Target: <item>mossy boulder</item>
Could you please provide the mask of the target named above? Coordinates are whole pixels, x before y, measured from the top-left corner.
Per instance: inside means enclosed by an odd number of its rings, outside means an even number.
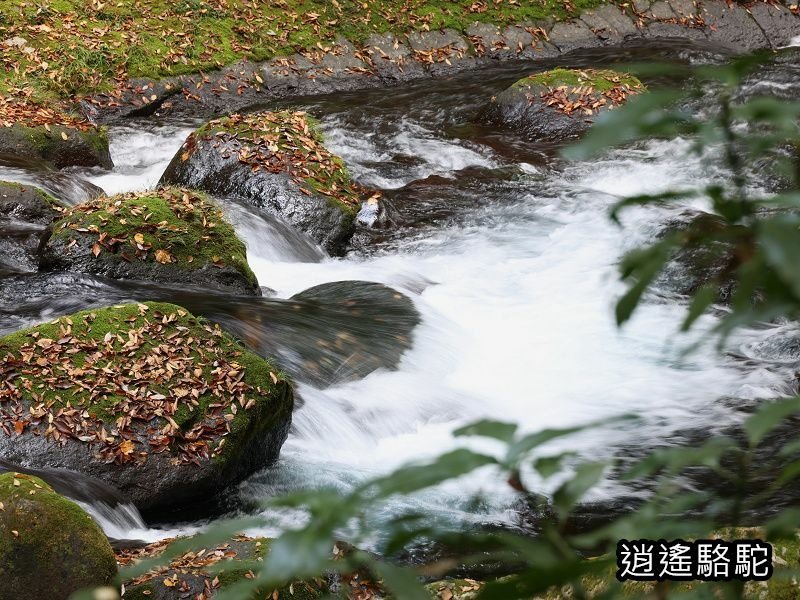
[[[31,126],[16,124],[11,127],[0,128],[0,154],[5,154],[43,159],[58,168],[62,168],[71,166],[112,168],[113,164],[110,153],[108,136],[105,128],[100,128],[81,123],[80,125],[70,126],[65,125]]]
[[[250,353],[220,329],[174,305],[148,302],[85,311],[0,338],[0,374],[6,384],[0,392],[0,457],[35,468],[54,467],[70,469],[104,481],[121,491],[140,509],[159,509],[207,499],[276,459],[288,433],[293,405],[292,387],[280,371],[268,361]]]
[[[608,70],[586,69],[565,69],[560,68],[524,77],[496,96],[482,112],[481,119],[499,126],[513,128],[525,137],[534,140],[549,140],[577,136],[586,130],[600,115],[626,102],[629,97],[646,91],[644,85],[635,77],[629,74]]]
[[[45,192],[35,187],[11,182],[0,181],[0,273],[27,272],[38,271],[40,259],[40,249],[47,236],[47,228],[59,215],[62,208],[57,200]]]
[[[218,206],[203,194],[179,188],[162,188],[157,190],[99,198],[82,203],[64,212],[62,218],[53,225],[53,232],[45,250],[42,263],[43,268],[83,272],[118,279],[132,279],[194,286],[199,284],[239,294],[260,295],[260,287],[246,260],[246,247],[226,220]]]
[[[105,586],[111,583],[117,572],[116,560],[108,540],[98,525],[78,505],[55,493],[48,485],[38,478],[16,473],[0,473],[0,592],[0,600],[18,600],[24,598],[40,598],[50,600],[67,600],[72,593],[85,588]]]
[[[352,182],[343,161],[325,148],[321,134],[315,121],[303,112],[280,111],[241,115],[237,114],[209,122],[189,136],[162,176],[161,183],[183,185],[217,195],[237,198],[277,215],[309,236],[332,254],[342,254],[348,241],[354,232],[356,216],[363,201],[376,197]],[[370,216],[368,225],[374,225],[374,219]]]

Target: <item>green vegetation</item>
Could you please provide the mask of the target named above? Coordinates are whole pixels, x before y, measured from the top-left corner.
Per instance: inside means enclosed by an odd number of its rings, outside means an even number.
[[[366,191],[351,180],[348,170],[341,158],[331,153],[324,145],[324,139],[317,121],[303,112],[279,111],[241,115],[236,114],[211,121],[196,131],[195,137],[207,140],[216,140],[234,137],[242,145],[237,150],[239,161],[255,169],[261,169],[273,172],[286,172],[301,188],[321,194],[351,217],[355,217],[359,204],[366,195]],[[182,158],[187,159],[192,150],[192,140]]]
[[[370,34],[389,32],[402,34],[415,30],[450,28],[463,32],[475,21],[503,24],[567,17],[603,2],[596,0],[521,2],[509,0],[338,0],[326,3],[315,0],[283,0],[279,2],[210,0],[111,2],[95,4],[65,0],[20,3],[15,0],[0,0],[4,39],[20,38],[25,41],[4,50],[2,62],[9,76],[0,81],[0,94],[18,94],[22,89],[31,100],[40,101],[112,90],[114,78],[161,77],[217,68],[243,58],[258,60],[331,45],[338,35],[362,43]]]
[[[230,266],[243,275],[251,285],[257,285],[256,277],[247,263],[245,245],[238,237],[217,206],[203,193],[177,188],[161,188],[154,191],[127,194],[90,200],[68,210],[54,226],[52,241],[68,244],[71,238],[88,235],[98,236],[92,250],[98,260],[129,261],[135,259],[150,261],[191,271],[208,266]]]
[[[0,599],[5,600],[27,597],[66,599],[69,593],[93,585],[110,584],[117,572],[117,565],[110,545],[99,526],[76,504],[58,495],[40,479],[16,473],[5,473],[0,476],[0,578],[3,582],[0,588]]]
[[[55,198],[45,191],[33,186],[25,185],[15,182],[11,182],[0,180],[0,197],[6,197],[9,195],[14,195],[23,190],[27,189],[32,190],[35,195],[51,208],[59,212],[64,208],[60,201]]]
[[[81,441],[99,443],[110,456],[124,461],[141,445],[146,450],[163,446],[179,451],[188,458],[204,451],[222,460],[232,457],[248,439],[284,420],[292,407],[290,387],[282,373],[267,361],[246,350],[223,331],[171,304],[147,303],[88,310],[0,338],[0,370],[9,382],[0,397],[21,410],[2,414],[5,426],[20,433],[30,430],[58,439],[61,432],[67,431]],[[219,442],[220,427],[229,431],[224,444]],[[161,430],[144,430],[152,420]],[[148,442],[125,433],[138,431]],[[183,446],[186,440],[193,440],[197,445]]]
[[[645,89],[640,80],[632,74],[602,69],[570,69],[558,68],[528,76],[516,82],[513,87],[518,88],[537,86],[552,88],[562,86],[578,87],[583,86],[589,86],[599,92],[607,92],[620,85],[633,89]]]

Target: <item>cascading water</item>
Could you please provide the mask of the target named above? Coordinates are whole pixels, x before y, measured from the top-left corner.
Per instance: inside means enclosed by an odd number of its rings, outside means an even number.
[[[275,220],[225,200],[227,214],[248,246],[249,261],[261,283],[282,299],[322,283],[344,280],[376,281],[404,292],[414,301],[423,318],[397,370],[378,370],[362,379],[320,389],[296,374],[302,403],[278,464],[249,478],[237,493],[248,501],[286,490],[326,484],[346,489],[362,479],[449,450],[459,443],[450,433],[460,425],[481,418],[515,421],[526,431],[577,424],[635,411],[641,418],[634,428],[624,424],[603,426],[569,442],[570,448],[592,456],[611,456],[622,444],[646,449],[669,441],[674,432],[686,427],[720,428],[738,418],[721,399],[730,396],[746,403],[784,393],[795,359],[769,350],[774,330],[745,331],[730,343],[736,354],[696,353],[683,358],[679,350],[695,338],[675,333],[686,306],[666,289],[652,298],[622,331],[613,324],[612,307],[621,290],[615,267],[621,253],[654,236],[688,205],[639,209],[626,214],[624,230],[609,222],[606,210],[620,196],[704,185],[725,177],[711,162],[690,155],[690,140],[655,141],[607,154],[602,160],[571,164],[557,161],[548,145],[524,144],[510,132],[487,132],[469,122],[481,104],[525,71],[517,67],[492,74],[464,75],[452,81],[428,82],[399,92],[375,92],[315,101],[305,107],[321,118],[330,149],[343,156],[360,183],[380,188],[411,219],[364,253],[337,259],[324,258],[313,244]],[[109,193],[151,187],[191,128],[185,123],[156,126],[136,123],[110,131],[115,170],[109,174],[83,173]],[[490,472],[480,472],[468,481],[460,480],[404,502],[423,505],[457,520],[503,520],[513,498]],[[488,499],[479,511],[466,503],[466,492],[483,488]],[[164,531],[135,531],[127,537],[160,537]],[[598,494],[620,493],[611,483]]]

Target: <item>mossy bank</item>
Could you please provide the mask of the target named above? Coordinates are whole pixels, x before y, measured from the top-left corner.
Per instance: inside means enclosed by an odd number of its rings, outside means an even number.
[[[88,201],[64,212],[62,218],[53,225],[53,232],[44,254],[43,265],[47,269],[78,271],[119,279],[131,279],[188,285],[203,285],[241,294],[260,295],[257,279],[247,263],[246,248],[215,203],[204,194],[180,188],[162,188],[157,190],[100,198]]]
[[[222,330],[174,305],[149,302],[85,311],[0,338],[0,371],[8,384],[0,393],[0,451],[6,459],[36,467],[59,465],[100,479],[119,489],[141,508],[163,507],[206,498],[274,460],[287,436],[293,404],[291,386],[276,366],[246,350]]]
[[[89,587],[110,585],[117,572],[116,561],[109,542],[100,528],[78,505],[56,494],[48,485],[38,478],[16,473],[0,473],[0,567],[0,600],[18,600],[22,598],[39,598],[51,600],[67,600],[71,593]]]

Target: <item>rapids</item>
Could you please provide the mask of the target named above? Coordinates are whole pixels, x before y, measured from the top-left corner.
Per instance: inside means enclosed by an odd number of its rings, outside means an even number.
[[[597,161],[563,162],[550,144],[527,144],[508,132],[485,130],[471,121],[481,104],[531,68],[517,65],[394,89],[294,102],[321,119],[330,149],[343,157],[359,183],[379,188],[406,215],[405,225],[342,259],[325,258],[314,244],[275,220],[237,204],[225,201],[226,212],[247,244],[249,260],[261,283],[282,300],[318,284],[352,279],[383,283],[411,296],[423,318],[397,370],[378,370],[361,379],[319,387],[295,374],[302,402],[278,464],[255,475],[231,492],[231,510],[277,492],[321,485],[344,489],[409,461],[427,459],[465,442],[450,435],[456,427],[480,418],[514,421],[525,431],[573,425],[632,412],[641,417],[637,424],[613,423],[547,449],[567,447],[590,457],[611,457],[622,446],[646,449],[670,443],[677,432],[692,427],[713,430],[736,422],[742,414],[730,408],[731,397],[745,406],[790,391],[787,383],[799,357],[773,343],[778,327],[740,332],[723,354],[708,350],[684,356],[681,350],[698,338],[676,333],[686,305],[666,288],[653,294],[622,330],[613,323],[613,304],[623,289],[617,278],[617,263],[623,252],[651,239],[687,205],[632,210],[624,216],[624,229],[610,222],[607,208],[621,196],[706,184],[726,178],[709,155],[698,158],[691,153],[691,140],[652,141],[613,151]],[[194,124],[133,121],[110,130],[114,171],[77,173],[110,193],[152,187]],[[386,508],[424,507],[460,522],[490,522],[510,519],[513,492],[492,473],[481,471],[470,479],[453,482]],[[79,308],[143,296],[140,291],[84,278],[52,286],[48,296],[1,298],[0,331],[8,331]],[[665,57],[689,62],[716,62],[724,58],[710,52],[663,45],[637,52],[572,57],[572,65]],[[199,522],[174,522],[147,529],[140,524],[125,531],[99,517],[115,537],[159,538],[169,533],[193,530]],[[764,73],[784,87],[794,63],[778,63]],[[594,493],[607,497],[627,492],[611,481]],[[485,500],[476,507],[466,493],[483,490]],[[712,326],[715,318],[707,317],[700,329]],[[532,481],[534,486],[547,491],[547,483]],[[770,87],[770,81],[759,80],[753,86]],[[194,299],[202,314],[203,295]],[[0,178],[15,174],[0,167]]]

